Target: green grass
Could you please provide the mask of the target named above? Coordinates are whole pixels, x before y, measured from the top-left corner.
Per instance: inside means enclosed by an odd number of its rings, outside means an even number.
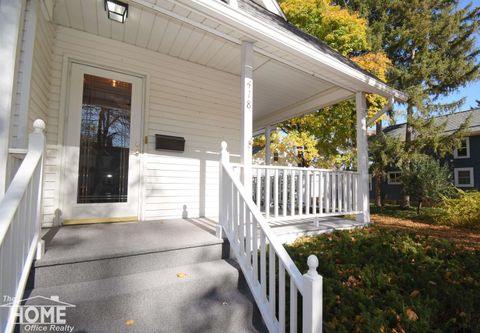
[[[286,247],[288,251],[302,272],[307,271],[307,257],[311,254],[317,254],[320,264],[318,270],[324,279],[324,332],[480,332],[480,252],[463,249],[450,242],[418,235],[372,227],[358,230],[337,232],[312,238],[306,238]]]
[[[402,208],[397,205],[385,205],[382,207],[377,207],[373,205],[371,207],[371,213],[384,216],[400,218],[407,219],[417,222],[432,224],[436,224],[436,217],[441,212],[439,208],[435,207],[425,207],[420,210],[420,214],[417,214],[415,207],[407,208]]]

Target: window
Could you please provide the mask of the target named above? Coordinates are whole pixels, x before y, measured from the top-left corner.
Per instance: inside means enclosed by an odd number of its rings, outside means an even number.
[[[467,138],[463,139],[460,147],[454,151],[454,158],[460,159],[463,158],[470,158],[470,144],[468,136]]]
[[[401,172],[397,171],[393,172],[388,172],[388,184],[393,185],[397,185],[401,184],[401,178],[400,180],[401,174]]]
[[[460,187],[473,187],[474,185],[474,175],[473,168],[455,168],[454,171],[454,176],[455,186]]]

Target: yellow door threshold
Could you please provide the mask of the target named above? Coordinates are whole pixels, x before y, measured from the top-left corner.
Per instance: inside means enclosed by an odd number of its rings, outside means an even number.
[[[106,218],[84,219],[75,219],[65,220],[62,225],[77,225],[86,224],[107,223],[128,222],[138,222],[138,218],[135,216],[129,216],[125,217]]]

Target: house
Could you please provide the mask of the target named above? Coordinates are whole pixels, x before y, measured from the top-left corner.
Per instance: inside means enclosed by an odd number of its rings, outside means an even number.
[[[270,225],[306,218],[326,218],[348,214],[356,214],[359,225],[369,223],[366,126],[365,93],[376,93],[391,100],[406,100],[404,94],[386,85],[316,39],[289,25],[275,0],[20,0],[5,0],[0,4],[0,31],[2,35],[0,153],[0,229],[1,294],[13,297],[15,306],[0,312],[1,330],[11,332],[15,321],[16,310],[24,293],[32,297],[57,295],[64,301],[76,306],[65,320],[79,331],[123,331],[128,324],[143,332],[161,329],[173,331],[248,331],[263,321],[270,332],[280,332],[298,322],[304,332],[321,332],[321,276],[317,273],[318,258],[309,257],[309,271],[303,276],[284,249]],[[251,134],[285,120],[350,98],[356,98],[357,112],[358,171],[347,173],[252,165]],[[303,315],[297,317],[297,295],[301,296]],[[236,260],[233,264],[224,250],[227,244]],[[336,220],[327,220],[327,228],[337,228]],[[252,189],[252,178],[262,179]],[[285,280],[291,286],[287,296]]]
[[[459,149],[455,149],[446,159],[447,164],[451,170],[452,174],[452,179],[455,186],[463,190],[480,190],[480,109],[476,109],[454,113],[449,115],[436,117],[433,122],[438,126],[446,122],[445,133],[447,135],[459,129],[461,125],[470,118],[467,136],[462,141],[462,145]],[[387,172],[387,176],[382,185],[382,196],[387,200],[400,201],[402,196],[401,192],[400,171],[392,169]],[[406,131],[406,123],[385,127],[384,132],[388,135],[404,140]],[[375,184],[371,184],[371,197],[373,197]]]

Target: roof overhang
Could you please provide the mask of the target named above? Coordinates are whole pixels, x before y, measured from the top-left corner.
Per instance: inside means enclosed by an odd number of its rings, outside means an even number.
[[[392,97],[399,102],[404,102],[408,99],[406,94],[389,86],[383,82],[368,75],[357,69],[342,62],[328,54],[322,52],[303,39],[288,35],[276,28],[271,26],[257,18],[235,9],[220,1],[202,0],[176,0],[175,2],[183,4],[213,18],[226,23],[232,27],[243,32],[255,42],[255,52],[265,53],[265,49],[258,44],[265,43],[288,54],[279,60],[284,62],[293,67],[309,72],[314,76],[321,75],[314,68],[322,68],[324,73],[329,73],[328,78],[322,78],[353,92],[361,91],[381,95],[388,98]],[[296,61],[292,62],[292,56]]]

